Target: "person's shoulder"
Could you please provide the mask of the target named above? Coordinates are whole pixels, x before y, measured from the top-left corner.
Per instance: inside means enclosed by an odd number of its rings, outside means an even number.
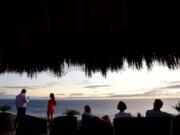
[[[150,117],[154,111],[155,110],[147,110],[145,115],[146,117]]]
[[[51,102],[51,99],[49,99],[48,102]]]
[[[21,93],[20,93],[16,95],[16,99],[17,98],[21,96]]]
[[[146,112],[150,112],[154,111],[152,108],[151,110],[147,110]]]
[[[147,109],[146,114],[148,113],[151,113],[155,111],[153,110],[148,110]]]
[[[95,115],[88,113],[84,112],[82,115],[82,117],[91,118],[97,117]]]
[[[173,115],[167,112],[162,112],[162,114],[166,117],[172,117]]]
[[[129,117],[132,117],[132,114],[131,113],[127,113],[125,114]]]
[[[119,112],[115,114],[115,118],[117,118],[121,115],[120,112]]]

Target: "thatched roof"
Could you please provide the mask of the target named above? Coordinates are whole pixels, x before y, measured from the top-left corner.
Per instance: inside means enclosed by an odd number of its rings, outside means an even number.
[[[177,17],[179,12],[178,3],[176,2],[135,0],[85,0],[38,0],[26,1],[21,0],[12,2],[4,1],[0,6],[1,15],[0,30],[1,35],[0,46],[0,73],[9,72],[26,72],[30,75],[45,70],[49,70],[60,76],[64,62],[71,64],[84,65],[86,73],[90,74],[95,71],[101,71],[104,75],[108,69],[117,70],[122,68],[124,60],[127,60],[128,64],[134,66],[138,69],[142,67],[142,62],[144,59],[149,69],[155,59],[170,68],[174,68],[179,66],[180,51],[178,48],[179,43],[180,29],[178,25],[179,21]]]

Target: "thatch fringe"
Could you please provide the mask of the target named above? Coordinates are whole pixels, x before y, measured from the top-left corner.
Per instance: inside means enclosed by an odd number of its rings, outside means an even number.
[[[27,72],[30,76],[41,71],[48,70],[52,72],[58,76],[62,75],[63,64],[65,60],[69,64],[78,65],[82,65],[87,75],[100,70],[104,76],[108,70],[116,71],[117,70],[122,69],[124,61],[126,60],[130,66],[134,66],[138,69],[142,69],[142,61],[145,61],[148,68],[150,69],[154,61],[157,61],[173,69],[175,68],[179,68],[180,51],[178,48],[180,41],[180,30],[178,16],[177,18],[180,9],[178,1],[168,1],[154,0],[150,1],[142,0],[37,0],[25,1],[21,0],[12,2],[4,1],[0,4],[1,19],[0,24],[0,73],[9,72],[19,72],[17,73]]]
[[[126,61],[130,67],[134,67],[137,69],[141,69],[143,66],[143,60],[149,69],[153,68],[152,67],[154,62],[156,61],[165,66],[171,69],[179,68],[180,64],[180,52],[176,47],[175,50],[167,50],[170,48],[166,47],[159,50],[157,46],[155,50],[151,50],[152,46],[144,48],[143,47],[139,48],[126,49],[131,47],[130,46],[118,48],[111,46],[111,48],[102,47],[101,49],[92,45],[92,48],[84,49],[89,47],[85,45],[83,50],[81,49],[72,47],[70,50],[71,47],[56,49],[58,48],[41,49],[37,48],[25,50],[10,50],[1,56],[0,73],[9,72],[16,72],[21,73],[25,72],[31,77],[39,72],[45,71],[49,71],[53,73],[58,76],[62,76],[64,69],[64,62],[68,65],[82,66],[87,75],[90,76],[95,72],[100,71],[104,76],[108,70],[114,71],[121,70],[123,67]]]

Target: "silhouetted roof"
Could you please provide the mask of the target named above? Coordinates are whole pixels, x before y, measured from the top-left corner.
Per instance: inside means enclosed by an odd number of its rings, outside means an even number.
[[[82,65],[85,67],[85,72],[90,75],[93,71],[101,71],[104,75],[108,69],[117,70],[122,68],[124,60],[126,60],[130,66],[132,65],[139,69],[142,67],[142,62],[144,59],[149,69],[155,59],[170,68],[174,68],[179,67],[180,50],[178,49],[179,41],[179,26],[176,24],[180,24],[178,18],[178,2],[154,1],[149,1],[139,0],[135,1],[131,0],[60,0],[39,0],[25,1],[21,0],[12,2],[4,1],[0,6],[1,17],[0,28],[1,37],[0,44],[0,73],[9,72],[19,72],[17,73],[27,72],[29,75],[46,70],[50,70],[56,74],[61,76],[62,67],[63,63]]]

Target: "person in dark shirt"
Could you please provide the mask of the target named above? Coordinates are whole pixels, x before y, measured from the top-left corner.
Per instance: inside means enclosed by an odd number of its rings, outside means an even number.
[[[171,119],[172,115],[172,114],[165,112],[161,111],[161,109],[163,105],[163,103],[161,99],[155,99],[153,106],[153,109],[151,110],[147,110],[146,115],[146,117],[170,117]]]

